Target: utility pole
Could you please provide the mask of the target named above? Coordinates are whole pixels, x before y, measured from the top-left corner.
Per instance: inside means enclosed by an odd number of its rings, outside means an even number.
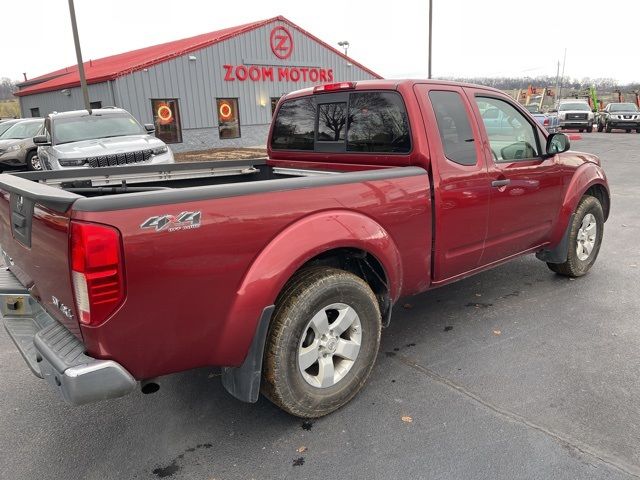
[[[558,100],[560,100],[562,96],[562,91],[564,79],[565,66],[566,62],[566,56],[567,50],[565,47],[564,54],[562,70],[562,74],[560,80],[560,92],[558,96]]]
[[[558,96],[559,90],[558,91],[559,83],[560,67],[560,63],[558,59],[557,64],[557,71],[555,85],[554,93],[556,101],[558,100]]]
[[[85,108],[91,116],[92,111],[91,110],[87,86],[83,63],[76,20],[74,4],[73,0],[68,0],[70,14],[73,34],[78,68],[80,79],[82,93],[83,93]]]
[[[428,79],[432,79],[432,26],[433,0],[429,0],[429,17],[428,21],[429,25],[428,50]]]

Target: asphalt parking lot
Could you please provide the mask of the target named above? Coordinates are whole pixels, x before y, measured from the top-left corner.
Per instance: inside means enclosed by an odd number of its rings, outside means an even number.
[[[158,393],[147,396],[137,393],[121,399],[78,408],[67,407],[46,384],[32,376],[3,329],[0,334],[0,478],[5,479],[263,479],[345,478],[514,479],[623,479],[640,477],[640,324],[640,214],[640,134],[604,134],[592,133],[573,143],[575,149],[600,154],[612,187],[612,210],[599,259],[589,275],[577,281],[555,276],[533,255],[433,292],[403,300],[395,311],[390,328],[386,329],[377,363],[366,389],[341,411],[310,423],[288,416],[262,398],[254,406],[237,402],[223,390],[216,370],[204,369],[165,378]]]

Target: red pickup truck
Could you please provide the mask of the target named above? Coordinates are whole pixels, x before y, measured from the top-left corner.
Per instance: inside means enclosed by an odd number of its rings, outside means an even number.
[[[279,101],[268,139],[268,159],[167,165],[137,165],[0,175],[0,244],[7,269],[1,277],[2,311],[7,331],[35,374],[48,380],[70,404],[80,404],[123,395],[140,385],[144,392],[155,390],[158,376],[205,366],[222,366],[222,385],[240,400],[255,402],[260,391],[279,407],[299,417],[320,417],[346,404],[362,388],[376,359],[382,327],[388,323],[397,299],[461,279],[531,252],[558,274],[576,277],[585,274],[596,261],[611,203],[607,181],[597,156],[570,151],[566,135],[546,133],[521,105],[499,91],[485,87],[437,81],[386,81],[329,84],[288,94]],[[482,115],[493,108],[503,112],[499,129]]]

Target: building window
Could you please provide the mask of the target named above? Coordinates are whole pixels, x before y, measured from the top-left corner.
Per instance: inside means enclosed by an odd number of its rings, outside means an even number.
[[[30,111],[31,117],[36,118],[40,117],[40,112],[39,107],[34,107],[36,108],[31,108]]]
[[[216,99],[219,131],[219,139],[229,139],[238,138],[241,136],[238,106],[238,102],[236,98],[227,98],[223,99]]]
[[[155,130],[155,136],[166,143],[182,143],[182,135],[178,101],[177,99],[155,99],[151,100]]]
[[[102,102],[100,101],[93,101],[95,102],[90,102],[90,107],[92,110],[95,109],[101,109],[102,107]]]
[[[271,114],[273,118],[273,116],[275,112],[277,104],[281,97],[272,97],[270,98],[271,106]]]

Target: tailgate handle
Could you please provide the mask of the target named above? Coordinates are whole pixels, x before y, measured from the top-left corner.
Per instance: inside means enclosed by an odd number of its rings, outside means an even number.
[[[26,224],[26,217],[13,211],[12,216],[14,228],[24,228]]]

